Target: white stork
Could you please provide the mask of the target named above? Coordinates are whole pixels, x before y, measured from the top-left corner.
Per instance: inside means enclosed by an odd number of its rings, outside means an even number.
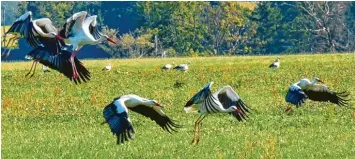
[[[132,134],[135,133],[132,125],[130,120],[128,116],[128,109],[138,113],[149,118],[157,123],[163,129],[170,133],[172,131],[176,131],[175,128],[180,128],[180,126],[174,123],[172,119],[165,115],[165,114],[162,110],[163,106],[156,101],[143,98],[136,95],[131,94],[129,95],[124,95],[114,99],[113,102],[108,105],[104,108],[103,113],[105,121],[101,124],[108,123],[111,130],[113,134],[117,136],[117,144],[122,144],[132,138]]]
[[[85,16],[87,16],[87,12],[83,11],[76,13],[69,18],[67,20],[59,34],[61,37],[65,38],[65,42],[70,43],[73,47],[73,52],[70,58],[70,60],[72,64],[73,73],[73,77],[74,79],[78,78],[78,73],[74,62],[74,58],[82,46],[87,45],[95,45],[100,43],[106,40],[115,44],[117,43],[113,41],[113,40],[106,35],[104,35],[100,32],[99,32],[97,24],[96,15],[88,17]]]
[[[48,56],[54,56],[58,55],[61,51],[61,47],[65,45],[64,39],[58,35],[58,31],[53,25],[50,19],[46,18],[37,19],[32,21],[32,12],[30,11],[17,18],[16,20],[5,34],[5,36],[8,34],[13,34],[18,39],[23,37],[33,48],[45,48],[49,52]],[[38,59],[35,59],[29,72],[26,76],[30,74],[33,68],[33,73],[31,77],[34,75],[35,71],[38,61]]]
[[[162,70],[167,70],[171,69],[174,64],[174,62],[171,64],[167,64],[162,67]]]
[[[112,66],[111,67],[111,63],[109,63],[109,64],[105,66],[102,70],[103,71],[110,71]]]
[[[200,117],[196,120],[194,128],[194,137],[191,143],[198,143],[200,139],[200,126],[201,122],[208,114],[217,113],[228,113],[232,115],[239,121],[247,120],[247,113],[250,113],[248,109],[249,109],[247,105],[242,101],[238,94],[234,91],[232,87],[228,85],[221,88],[219,90],[212,94],[210,90],[213,82],[211,82],[206,86],[199,92],[190,99],[186,104],[184,108],[185,112],[193,112],[197,109],[200,115]],[[196,127],[198,135],[196,139]]]
[[[316,77],[312,82],[308,79],[302,79],[299,81],[293,84],[289,87],[289,89],[285,98],[287,102],[293,104],[297,107],[301,106],[306,100],[308,98],[311,100],[315,101],[326,102],[330,102],[336,104],[340,106],[344,106],[348,104],[348,99],[344,99],[349,95],[346,91],[338,93],[333,91],[326,86],[320,79]],[[288,107],[285,111],[289,111],[292,107]],[[324,84],[315,84],[318,82],[322,83]]]
[[[174,67],[175,70],[179,70],[185,72],[188,70],[188,66],[192,63],[190,62],[186,63],[188,64],[179,64],[178,66]]]
[[[280,67],[280,59],[278,56],[277,58],[270,66],[269,64],[269,68],[275,69],[279,67]]]
[[[44,65],[42,65],[42,70],[40,71],[45,73],[47,72],[50,72],[50,70]]]
[[[71,68],[72,66],[70,61],[69,60],[71,54],[72,53],[66,50],[61,50],[59,55],[49,55],[51,54],[50,50],[47,49],[49,48],[42,47],[38,47],[33,50],[26,55],[26,58],[35,60],[44,65],[49,67],[50,68],[58,71],[71,80],[75,82],[75,84],[80,83],[81,83],[81,81],[87,82],[85,81],[90,80],[90,73],[79,60],[75,57],[74,60],[76,67],[77,65],[77,70],[80,78],[74,79],[72,77],[73,73]]]

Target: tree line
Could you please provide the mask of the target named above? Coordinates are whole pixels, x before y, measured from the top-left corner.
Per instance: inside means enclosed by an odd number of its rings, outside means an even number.
[[[62,27],[66,19],[76,12],[84,10],[93,15],[98,15],[98,19],[103,32],[113,37],[119,44],[115,46],[105,43],[99,46],[115,57],[126,58],[148,56],[200,56],[233,55],[276,54],[332,52],[351,52],[355,50],[355,2],[280,2],[195,2],[191,1],[185,2],[111,2],[107,1],[95,2],[40,2],[33,1],[29,2],[3,2],[2,9],[11,8],[17,8],[9,13],[6,24],[11,25],[9,19],[20,16],[27,11],[32,11],[34,18],[49,17],[58,28]]]

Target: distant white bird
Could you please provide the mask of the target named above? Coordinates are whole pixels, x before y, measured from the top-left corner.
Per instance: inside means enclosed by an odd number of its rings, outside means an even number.
[[[45,65],[42,65],[42,70],[41,71],[45,73],[47,72],[51,72],[50,71]]]
[[[194,137],[191,143],[198,143],[200,139],[200,124],[203,119],[209,114],[216,113],[228,113],[232,115],[239,121],[247,120],[247,113],[250,113],[247,106],[241,99],[237,93],[233,90],[231,86],[225,86],[219,89],[219,90],[212,94],[210,90],[213,82],[211,82],[206,86],[199,92],[190,99],[186,104],[184,108],[185,112],[193,112],[198,110],[200,117],[196,120],[194,130]],[[196,139],[196,129],[197,127],[198,135]]]
[[[277,59],[268,67],[274,69],[275,69],[279,67],[280,67],[280,59],[278,56]]]
[[[110,71],[112,66],[111,67],[111,63],[110,63],[101,70],[106,71]]]
[[[301,106],[306,100],[308,98],[311,100],[315,101],[326,102],[330,102],[336,104],[340,106],[344,106],[348,104],[348,99],[344,99],[349,95],[346,91],[339,93],[333,91],[323,84],[316,84],[317,82],[324,83],[320,79],[316,77],[312,82],[308,79],[302,79],[299,81],[295,83],[290,86],[286,96],[285,98],[287,102],[297,106],[295,107],[297,107]],[[288,107],[285,111],[289,111],[292,107]]]
[[[132,138],[132,134],[135,133],[132,125],[130,120],[128,116],[128,109],[138,113],[149,118],[157,123],[161,127],[168,132],[171,133],[171,131],[176,131],[175,128],[180,128],[180,126],[174,123],[172,119],[165,115],[165,114],[162,110],[163,106],[156,101],[143,98],[136,95],[131,94],[129,95],[124,95],[117,98],[111,103],[105,107],[103,113],[105,121],[101,124],[108,123],[111,130],[113,134],[117,136],[117,144],[122,144]]]
[[[186,72],[188,70],[188,66],[192,63],[190,62],[186,63],[188,64],[180,64],[173,69],[178,70]]]
[[[162,70],[167,70],[171,69],[174,64],[174,62],[171,64],[167,64],[162,67]]]

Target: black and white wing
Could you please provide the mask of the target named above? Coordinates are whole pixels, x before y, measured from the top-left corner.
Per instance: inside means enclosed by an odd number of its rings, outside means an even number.
[[[90,33],[94,38],[96,40],[100,39],[101,35],[102,36],[104,35],[99,31],[97,22],[96,18],[98,17],[95,15],[96,16],[92,16],[88,17],[88,19],[89,21],[92,17],[92,22],[90,23],[89,28]]]
[[[27,58],[35,60],[39,60],[39,62],[46,66],[47,66],[52,69],[56,70],[64,75],[71,80],[73,80],[76,84],[81,82],[82,81],[87,82],[85,81],[90,80],[90,73],[84,66],[82,62],[80,62],[75,56],[74,60],[77,70],[79,74],[79,78],[75,79],[72,79],[72,75],[73,73],[71,64],[69,60],[71,55],[70,51],[62,50],[61,49],[61,53],[57,55],[53,55],[47,48],[42,47],[38,47],[33,50],[29,53],[27,54]]]
[[[32,13],[33,12],[29,11],[18,18],[11,26],[5,34],[13,34],[17,36],[17,37],[21,37],[25,38],[28,43],[33,47],[35,48],[43,45],[35,36],[36,30],[33,25],[32,18]]]
[[[144,105],[140,105],[133,107],[129,107],[127,108],[142,115],[149,118],[154,121],[167,132],[171,133],[171,131],[177,131],[174,129],[182,127],[179,125],[174,123],[172,119],[171,119],[167,116],[159,109],[160,113],[159,113],[155,110]]]
[[[213,82],[210,82],[210,83],[206,85],[203,89],[193,96],[185,105],[184,109],[186,110],[186,109],[194,104],[198,104],[203,102],[207,97],[207,96],[211,94],[211,87],[213,84]]]
[[[296,105],[296,107],[298,107],[305,103],[305,102],[308,97],[305,93],[300,87],[295,84],[291,85],[287,93],[285,98],[286,102]]]
[[[237,107],[237,111],[231,112],[230,114],[234,116],[238,121],[242,121],[247,119],[248,115],[246,114],[251,112],[248,110],[250,109],[233,89],[231,86],[225,86],[223,87],[214,93],[213,92],[213,96],[218,98],[222,105],[223,105],[224,109],[227,109],[232,106],[236,106]]]
[[[81,29],[79,28],[83,28],[82,27],[83,22],[87,15],[87,12],[83,11],[79,12],[74,14],[66,20],[66,22],[63,26],[62,30],[60,30],[59,35],[64,38],[67,38],[75,35],[73,34]]]
[[[110,128],[112,133],[117,136],[117,144],[122,144],[130,139],[132,139],[132,134],[134,134],[135,133],[132,125],[128,118],[128,116],[127,112],[118,113],[116,109],[116,106],[112,103],[105,107],[103,111],[103,115]]]
[[[304,91],[308,98],[314,101],[329,102],[342,106],[348,105],[348,99],[345,99],[350,95],[346,91],[338,93],[339,92],[335,92],[329,89],[327,86],[323,85],[316,84],[311,87],[305,88]]]

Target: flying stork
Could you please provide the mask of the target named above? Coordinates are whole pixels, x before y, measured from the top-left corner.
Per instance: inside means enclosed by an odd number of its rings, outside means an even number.
[[[133,94],[128,95],[124,95],[114,99],[113,102],[109,104],[104,108],[103,113],[105,120],[102,124],[108,123],[109,126],[113,134],[117,136],[117,144],[122,144],[132,138],[132,136],[135,132],[131,122],[128,115],[128,109],[138,113],[153,120],[164,130],[170,133],[172,131],[176,131],[175,128],[180,128],[181,126],[174,123],[172,119],[165,115],[165,114],[162,110],[163,106],[155,100],[151,100],[143,98]]]
[[[214,82],[210,82],[209,84],[205,86],[202,90],[193,96],[186,104],[184,109],[187,113],[192,112],[198,111],[200,115],[198,119],[196,120],[194,128],[194,136],[192,142],[197,144],[200,139],[200,127],[201,122],[208,114],[219,113],[228,113],[234,116],[238,121],[242,121],[247,119],[247,113],[250,113],[249,108],[242,100],[239,96],[233,89],[232,87],[228,85],[221,88],[219,90],[212,94],[210,89],[213,83]],[[196,127],[198,135],[196,139]]]
[[[117,43],[113,41],[113,40],[106,35],[105,35],[100,32],[99,32],[97,24],[96,15],[88,17],[87,16],[87,12],[83,11],[76,13],[66,20],[66,22],[63,26],[63,28],[59,33],[59,35],[65,39],[65,42],[70,43],[73,47],[73,51],[70,57],[70,60],[72,64],[73,73],[73,77],[74,79],[78,78],[78,74],[74,60],[74,58],[82,46],[87,45],[95,45],[100,43],[106,40],[115,44]]]
[[[72,53],[66,50],[61,50],[60,54],[56,55],[51,55],[50,50],[49,52],[48,48],[43,47],[39,47],[37,48],[36,48],[26,55],[26,59],[31,59],[35,61],[37,61],[46,66],[47,66],[52,69],[56,70],[61,73],[76,84],[81,82],[82,81],[86,82],[86,81],[90,80],[90,72],[86,69],[81,61],[79,61],[75,56],[74,60],[75,64],[77,67],[78,75],[79,73],[79,78],[75,79],[72,78],[73,73],[71,68],[72,66],[70,61],[69,60],[70,57]],[[30,73],[32,69],[33,68],[31,68]]]
[[[326,86],[323,81],[316,77],[315,77],[312,82],[309,79],[305,78],[295,83],[290,86],[286,96],[286,98],[285,96],[286,102],[290,103],[294,105],[298,108],[299,107],[305,102],[307,98],[314,101],[326,102],[330,102],[336,104],[340,106],[344,106],[347,105],[349,100],[344,98],[346,98],[350,94],[346,92],[346,91],[338,93],[333,91]],[[292,107],[288,107],[285,111],[289,111]],[[315,84],[318,82],[322,83],[324,84]]]
[[[185,72],[188,70],[188,66],[192,63],[190,62],[186,63],[188,64],[179,64],[178,66],[174,67],[175,70],[179,70]]]
[[[46,48],[51,55],[55,56],[59,54],[62,50],[62,46],[66,46],[65,42],[64,42],[62,37],[58,35],[58,31],[53,25],[50,19],[46,18],[37,19],[32,21],[32,13],[33,12],[29,11],[18,18],[16,20],[5,34],[5,36],[8,34],[13,34],[18,39],[22,37],[34,48]],[[30,71],[26,76],[30,74],[32,69],[35,71],[32,67],[36,68],[38,62],[35,58]],[[9,53],[5,55],[8,56]],[[32,77],[35,72],[33,72]]]
[[[280,59],[278,56],[277,58],[270,66],[269,64],[269,68],[275,69],[279,67],[280,67]]]
[[[162,67],[162,70],[170,70],[174,64],[174,62],[171,64],[167,64]]]

